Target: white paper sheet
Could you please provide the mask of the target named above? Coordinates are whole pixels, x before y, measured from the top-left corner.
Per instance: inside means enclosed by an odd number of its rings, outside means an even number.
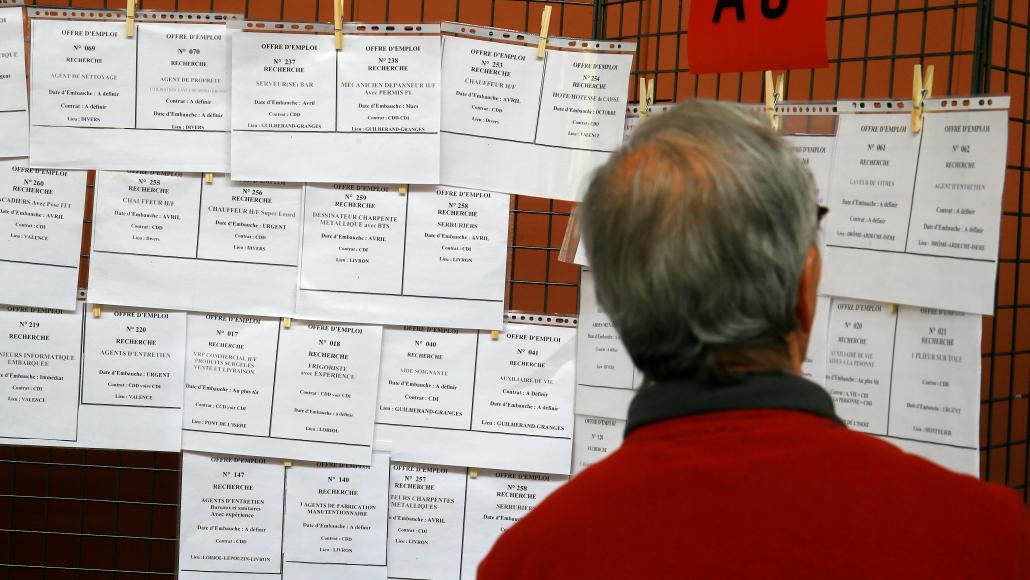
[[[487,554],[499,536],[569,478],[563,476],[481,469],[475,479],[470,475],[467,484],[467,489],[462,556],[461,578],[471,580],[475,578],[478,565]]]
[[[94,205],[93,247],[90,265],[89,286],[91,300],[99,303],[193,311],[227,312],[264,316],[293,316],[295,300],[301,224],[302,188],[298,185],[232,182],[220,176],[207,185],[200,174],[124,172],[98,172]]]
[[[388,549],[389,574],[391,578],[420,578],[439,580],[457,580],[460,576],[467,468],[437,466],[394,462],[391,466],[390,489],[390,515]]]
[[[81,338],[83,312],[81,308],[71,311],[62,311],[12,306],[0,306],[0,354],[4,369],[0,376],[0,423],[0,436],[8,438],[70,441],[76,438],[80,370]]]
[[[371,467],[320,463],[296,463],[287,470],[282,460],[186,452],[183,456],[179,576],[196,580],[219,580],[235,578],[256,578],[294,580],[320,578],[387,579],[386,555],[389,467],[389,455],[376,452]]]
[[[0,133],[3,137],[0,141],[0,157],[23,157],[28,155],[29,149],[28,107],[25,62],[25,48],[23,8],[19,7],[0,7]]]
[[[377,423],[451,429],[468,429],[470,425],[475,382],[476,358],[470,354],[476,353],[480,334],[475,331],[413,327],[387,327],[384,331],[382,362],[378,395]]]
[[[440,166],[440,39],[437,26],[421,24],[417,34],[345,34],[342,41],[346,49],[336,52],[332,35],[233,33],[233,96],[232,173],[233,179],[360,183],[439,183]]]
[[[14,282],[0,284],[0,303],[68,310],[74,309],[77,296],[82,230],[86,185],[86,172],[29,168],[27,159],[0,159],[0,237],[5,241],[0,246],[0,279]]]
[[[83,403],[181,409],[184,378],[184,366],[186,335],[186,313],[112,307],[107,307],[98,318],[92,316],[86,317],[83,362]]]
[[[582,270],[580,286],[580,304],[577,337],[576,382],[576,413],[601,417],[625,420],[629,405],[644,377],[635,367],[608,315],[603,310],[597,301],[593,276],[589,270]]]
[[[417,328],[389,328],[385,330],[376,439],[391,440],[393,457],[397,461],[463,466],[481,466],[565,474],[569,472],[573,429],[574,357],[575,328],[524,324],[508,324],[498,341],[491,340],[490,333]]]
[[[133,38],[127,39],[123,22],[81,21],[34,19],[32,23],[31,80],[32,98],[30,152],[33,167],[89,169],[222,172],[228,171],[228,118],[229,40],[225,24],[171,23],[138,23]]]
[[[586,50],[568,51],[548,48],[544,59],[536,59],[536,47],[445,35],[443,42],[442,101],[442,153],[441,182],[450,185],[568,200],[579,199],[589,173],[607,159],[609,153],[621,144],[632,54]]]
[[[979,443],[979,435],[981,358],[980,354],[982,326],[980,316],[916,307],[904,307],[900,310],[897,326],[892,384],[899,388],[892,389],[889,435],[965,447],[976,448]]]
[[[349,580],[388,580],[386,566],[353,566],[334,564],[322,564],[285,561],[282,576],[282,580],[312,580],[345,578]]]
[[[841,299],[836,299],[832,302],[828,335],[826,378],[825,386],[833,398],[837,413],[850,428],[864,432],[887,434],[889,397],[891,392],[891,373],[896,314],[891,313],[887,304]]]
[[[589,259],[581,236],[580,238],[573,258],[573,263],[585,267],[589,267]]]
[[[125,449],[177,452],[180,448],[182,421],[182,358],[185,347],[185,313],[145,311],[106,307],[99,318],[81,315],[91,307],[80,303],[76,311],[62,311],[9,308],[8,313],[29,316],[18,320],[20,327],[40,336],[60,337],[47,339],[50,347],[60,346],[64,353],[46,352],[52,359],[40,360],[39,356],[11,350],[7,366],[14,370],[26,365],[9,361],[29,361],[33,355],[47,366],[35,369],[62,382],[60,392],[41,384],[37,393],[47,400],[48,410],[41,417],[17,414],[34,423],[34,431],[23,439],[13,439],[11,434],[0,434],[0,444],[87,448]],[[36,329],[61,329],[53,335],[41,334]],[[53,439],[57,431],[62,439]]]
[[[976,451],[979,443],[980,344],[981,321],[979,316],[917,307],[900,306],[895,313],[886,304],[834,298],[831,307],[827,348],[826,387],[833,398],[837,413],[851,429],[882,436]]]
[[[881,439],[907,452],[921,457],[955,472],[966,474],[976,478],[980,478],[980,453],[978,449],[961,448],[889,437],[878,437]]]
[[[303,244],[296,314],[304,318],[387,324],[418,324],[456,328],[498,328],[502,323],[510,200],[509,195],[444,187],[415,187],[406,195],[399,194],[396,187],[377,186],[337,185],[306,187]]]
[[[841,114],[831,185],[825,266],[821,290],[824,294],[987,314],[992,313],[1001,202],[1007,142],[1007,105],[1005,109],[927,113],[921,134],[912,135],[910,114]]]
[[[265,458],[228,456],[185,452],[183,456],[179,540],[179,573],[217,572],[227,574],[234,573],[277,574],[281,571],[282,557],[285,469],[280,461]],[[205,573],[197,578],[212,578]]]
[[[283,328],[278,319],[208,314],[189,314],[187,338],[186,385],[183,424],[183,448],[193,450],[279,457],[313,461],[328,460],[340,463],[369,464],[382,339],[382,327],[294,321],[290,329]]]
[[[626,420],[613,419],[577,414],[576,421],[573,454],[573,464],[572,471],[574,475],[579,473],[591,465],[603,459],[618,448],[622,443],[626,426]]]
[[[88,315],[85,319],[82,390],[80,415],[103,418],[103,422],[87,430],[80,418],[79,442],[85,446],[116,448],[132,447],[165,451],[178,451],[181,447],[182,408],[186,335],[186,313],[111,307],[104,307],[99,318]]]
[[[363,568],[377,567],[383,569],[377,573],[386,576],[390,464],[388,453],[373,453],[372,466],[364,466],[318,463],[296,463],[287,472],[283,550],[286,563],[284,570],[288,579],[296,573],[289,570],[292,563],[315,566],[311,570],[319,570],[318,577],[330,577],[325,566],[330,564],[335,577],[348,577],[361,573]]]
[[[20,438],[9,433],[0,433],[0,444],[41,445],[56,447],[98,448],[177,452],[181,449],[182,359],[185,347],[185,314],[104,307],[100,318],[82,315],[91,307],[80,304],[77,310],[67,312],[10,307],[5,311],[25,332],[7,334],[48,336],[49,348],[58,348],[63,352],[42,355],[12,349],[4,366],[19,374],[17,369],[29,366],[22,362],[35,358],[40,365],[34,368],[39,377],[51,377],[50,383],[60,382],[60,389],[51,388],[44,383],[29,387],[42,389],[35,392],[47,401],[37,403],[48,407],[42,418],[12,411],[12,416],[32,422],[32,430]]]

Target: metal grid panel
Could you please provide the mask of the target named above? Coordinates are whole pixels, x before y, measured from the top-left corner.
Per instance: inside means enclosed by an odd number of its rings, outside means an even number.
[[[176,572],[180,454],[0,446],[0,580],[51,578],[109,579],[114,578],[170,578]],[[571,208],[571,203],[515,196],[512,207],[506,307],[514,310],[575,316],[578,303],[578,268],[557,260]],[[540,20],[543,4],[517,0],[346,0],[346,20],[370,22],[404,22],[452,20],[528,31]],[[328,0],[140,0],[140,9],[172,11],[239,13],[253,19],[304,21],[332,21],[333,4]],[[557,36],[591,37],[595,10],[592,2],[553,2],[551,32]],[[91,171],[88,182],[86,212],[81,254],[80,287],[86,287],[92,219],[94,176]],[[116,0],[68,0],[62,7],[115,9],[125,7]],[[36,0],[35,6],[56,6],[57,2]]]
[[[938,92],[957,95],[984,90],[1012,93],[1013,107],[996,315],[985,319],[982,444],[984,477],[1027,491],[1027,396],[1030,379],[1030,321],[1016,325],[1030,301],[1020,288],[1030,294],[1030,269],[1020,267],[1029,252],[1022,252],[1023,193],[1026,170],[1026,118],[1028,9],[1026,0],[832,0],[828,24],[832,65],[826,69],[790,72],[788,79],[789,100],[829,100],[839,97],[907,97],[913,63],[936,64]],[[179,456],[174,454],[16,447],[0,447],[0,580],[28,578],[167,578],[175,574]],[[764,83],[759,73],[696,76],[687,69],[686,40],[690,0],[556,0],[551,32],[566,36],[637,40],[640,44],[634,73],[656,78],[656,100],[673,101],[694,97],[760,102]],[[578,269],[556,260],[571,208],[568,203],[518,196],[513,203],[507,294],[508,308],[559,314],[576,313]],[[458,21],[531,31],[545,4],[534,0],[355,0],[346,2],[349,21]],[[141,0],[141,9],[238,13],[257,20],[331,21],[332,3],[328,0]],[[93,178],[89,183],[81,285],[86,286]],[[87,8],[121,8],[115,0],[70,0],[60,5]]]
[[[1026,98],[1029,81],[1027,64],[1030,59],[1027,37],[1030,14],[1026,0],[994,0],[984,2],[984,73],[981,80],[984,91],[1009,93],[1012,98],[1009,128],[1009,147],[1002,221],[1002,235],[995,315],[985,327],[984,348],[984,367],[985,391],[982,444],[985,448],[981,473],[990,481],[1002,482],[1021,490],[1026,501],[1028,494],[1028,472],[1030,465],[1030,446],[1028,442],[1028,391],[1030,383],[1030,287],[1029,248],[1023,248],[1030,240],[1030,232],[1024,237],[1027,215],[1024,204],[1027,188],[1028,155],[1027,146],[1028,112]]]
[[[1030,257],[1030,248],[1024,250],[1023,226],[1026,216],[1023,203],[1030,152],[1026,150],[1027,124],[1028,0],[830,0],[827,24],[830,66],[825,69],[790,71],[787,76],[787,100],[822,101],[844,98],[911,98],[913,64],[936,65],[935,93],[959,96],[987,92],[1012,94],[1009,158],[1003,209],[996,311],[983,322],[981,405],[981,478],[1015,487],[1028,499],[1028,392],[1030,388],[1030,318],[1030,307],[1029,270],[1023,266]],[[691,0],[602,0],[598,29],[608,38],[639,42],[635,74],[654,79],[656,101],[675,101],[695,97],[761,103],[765,87],[762,73],[694,75],[687,65],[687,24]]]

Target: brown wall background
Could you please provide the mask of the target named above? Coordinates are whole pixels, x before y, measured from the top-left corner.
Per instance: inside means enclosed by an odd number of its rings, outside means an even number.
[[[1023,201],[1030,158],[1027,143],[1028,36],[1030,9],[1026,0],[829,0],[827,35],[831,64],[827,69],[789,72],[787,86],[788,100],[815,101],[842,98],[910,98],[913,64],[936,65],[935,94],[958,96],[982,93],[1011,94],[1010,132],[995,316],[984,318],[981,442],[982,478],[1028,492],[1028,400],[1030,380],[1030,234]],[[174,454],[0,446],[0,579],[121,579],[168,578],[175,575],[180,455]],[[551,34],[639,41],[634,74],[656,79],[656,100],[669,102],[698,97],[758,103],[765,91],[761,73],[694,76],[690,71],[686,43],[690,0],[566,0],[548,2],[553,8]],[[569,315],[577,312],[579,268],[557,261],[571,204],[518,196],[512,208],[507,301],[511,309]],[[537,32],[544,2],[535,0],[344,0],[347,21],[404,22],[453,20]],[[252,19],[331,22],[332,0],[139,0],[142,10],[238,13]],[[125,5],[114,0],[52,0],[33,5],[120,10]],[[86,286],[92,205],[92,182],[90,178],[80,285]],[[631,98],[635,100],[637,83],[634,75]]]

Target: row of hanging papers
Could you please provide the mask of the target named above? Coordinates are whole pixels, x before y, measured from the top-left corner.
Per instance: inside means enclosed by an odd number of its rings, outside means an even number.
[[[0,348],[0,443],[183,452],[179,566],[182,578],[470,578],[496,538],[564,481],[619,447],[629,400],[643,381],[594,296],[591,272],[583,269],[578,319],[503,311],[511,194],[576,200],[590,174],[638,123],[643,112],[627,103],[633,44],[549,38],[464,24],[345,25],[338,51],[332,36],[292,25],[143,12],[131,26],[80,11],[4,7],[0,9]],[[847,425],[963,473],[978,474],[981,315],[992,313],[1007,141],[1008,97],[927,100],[918,133],[907,101],[777,105],[780,130],[811,169],[829,213],[822,232],[824,268],[819,311],[804,374],[827,388]],[[88,298],[77,290],[88,169],[95,169]],[[31,26],[31,64],[26,87],[26,20]]]

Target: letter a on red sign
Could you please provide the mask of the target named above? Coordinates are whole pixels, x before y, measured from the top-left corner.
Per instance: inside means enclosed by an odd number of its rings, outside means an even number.
[[[692,73],[735,72],[826,67],[827,63],[826,32],[827,0],[693,0],[688,25],[688,63]]]

